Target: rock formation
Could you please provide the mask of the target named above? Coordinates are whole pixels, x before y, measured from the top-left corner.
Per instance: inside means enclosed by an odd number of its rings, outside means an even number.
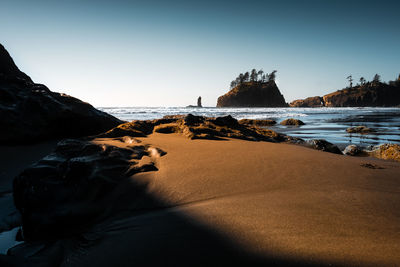
[[[339,148],[335,145],[323,139],[311,139],[313,140],[308,140],[307,143],[310,147],[314,149],[332,153],[343,155]]]
[[[353,127],[350,127],[346,129],[346,132],[349,133],[354,133],[367,134],[373,132],[375,132],[375,130],[367,127],[365,126],[357,126]]]
[[[396,80],[388,83],[377,82],[370,82],[350,88],[346,88],[323,96],[324,97],[312,97],[301,100],[296,100],[290,103],[290,107],[318,107],[322,106],[329,107],[381,107],[400,106],[400,80]]]
[[[300,126],[306,124],[302,121],[297,119],[291,118],[287,119],[286,119],[280,122],[281,125],[290,126]]]
[[[257,127],[262,126],[271,125],[272,120],[257,120],[253,121],[243,120],[239,121],[229,115],[224,117],[219,117],[215,118],[211,117],[196,116],[190,114],[186,115],[180,115],[166,116],[161,119],[142,121],[133,121],[122,124],[102,134],[95,136],[102,138],[113,138],[126,136],[137,137],[143,137],[152,133],[179,133],[191,139],[206,139],[219,140],[227,138],[234,138],[252,141],[285,142],[300,144],[304,142],[302,139],[288,136],[268,129]]]
[[[201,96],[199,96],[197,102],[197,107],[202,107],[201,98]]]
[[[82,231],[86,227],[101,217],[107,216],[109,212],[115,212],[118,207],[107,210],[107,202],[113,191],[117,186],[129,177],[139,172],[156,171],[157,168],[152,161],[145,161],[143,157],[152,157],[165,155],[163,151],[144,145],[132,138],[125,138],[120,141],[129,144],[121,147],[87,141],[68,139],[60,142],[53,153],[47,156],[24,171],[14,179],[13,186],[14,203],[22,216],[23,235],[25,240],[42,240],[60,237]],[[135,185],[135,190],[131,190],[133,198],[139,199],[145,195],[144,185]]]
[[[363,149],[355,145],[349,145],[344,149],[343,154],[350,156],[366,156],[367,154]]]
[[[305,99],[296,100],[290,103],[290,107],[320,107],[324,106],[323,98],[318,96],[314,96],[316,97],[309,97]]]
[[[280,92],[275,82],[273,80],[268,82],[244,82],[238,85],[232,89],[226,94],[219,97],[217,103],[217,107],[286,107],[288,106],[283,96]]]
[[[34,83],[29,76],[20,71],[9,54],[1,44],[0,47],[0,124],[2,129],[0,132],[0,143],[7,144],[14,143],[30,143],[46,139],[51,139],[63,137],[71,137],[82,136],[100,133],[116,126],[123,122],[114,117],[96,109],[89,104],[67,95],[50,91],[45,85]]]
[[[242,119],[238,121],[240,124],[244,124],[258,126],[262,126],[260,127],[267,126],[271,126],[276,124],[276,122],[275,120],[267,119]]]
[[[396,144],[384,144],[377,147],[368,153],[372,156],[383,159],[388,160],[400,161],[400,145]]]

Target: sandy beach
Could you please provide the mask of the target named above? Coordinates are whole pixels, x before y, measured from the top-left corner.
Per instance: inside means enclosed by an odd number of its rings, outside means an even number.
[[[246,141],[233,139],[223,141],[205,140],[190,140],[180,134],[163,134],[155,133],[145,138],[137,138],[141,145],[149,145],[160,148],[167,153],[164,157],[154,156],[142,157],[141,162],[153,162],[159,171],[139,173],[120,183],[107,200],[108,206],[104,209],[113,209],[118,212],[95,225],[83,235],[85,242],[74,240],[60,240],[37,254],[38,259],[52,260],[61,266],[193,266],[226,265],[236,263],[258,265],[317,265],[394,266],[400,264],[400,212],[398,208],[400,201],[400,163],[365,157],[352,157],[319,151],[296,145]],[[97,138],[93,143],[124,147],[130,145],[118,139],[108,138]],[[137,184],[144,185],[146,194],[139,197],[131,195]],[[59,254],[53,252],[61,247],[64,255],[60,262]],[[366,163],[371,164],[375,169],[361,166]]]

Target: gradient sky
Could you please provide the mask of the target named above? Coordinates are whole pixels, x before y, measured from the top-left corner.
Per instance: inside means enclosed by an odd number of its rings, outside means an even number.
[[[27,73],[35,82],[46,84],[51,90],[70,94],[96,106],[183,106],[196,103],[197,96],[202,95],[204,106],[215,106],[217,97],[228,91],[230,82],[240,73],[255,68],[269,72],[277,68],[277,83],[287,101],[310,96],[322,95],[347,86],[346,78],[350,73],[357,81],[361,75],[370,81],[377,72],[386,81],[395,79],[400,72],[400,1],[207,1],[104,1],[74,0],[64,1],[0,0],[0,41],[10,53],[21,70]]]

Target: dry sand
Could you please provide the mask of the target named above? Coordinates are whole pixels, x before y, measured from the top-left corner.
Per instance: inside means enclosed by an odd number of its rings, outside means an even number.
[[[95,227],[88,235],[101,240],[70,255],[66,266],[162,266],[225,265],[237,263],[246,264],[286,265],[303,264],[394,266],[400,264],[400,163],[369,158],[358,158],[332,154],[294,145],[234,140],[223,141],[191,140],[176,134],[153,134],[146,138],[141,138],[142,142],[160,148],[169,153],[164,157],[146,159],[155,161],[160,171],[135,175],[132,180],[147,183],[148,195],[160,202],[162,208],[142,211],[138,214],[117,219],[113,218]],[[99,139],[95,142],[105,142],[120,146],[127,145],[121,142]],[[372,163],[384,169],[370,169],[360,165],[366,163]],[[119,189],[119,194],[127,194],[130,186],[124,186]]]
[[[113,191],[108,208],[122,209],[126,211],[97,224],[80,239],[58,241],[29,261],[37,266],[59,265],[60,247],[64,254],[61,266],[215,266],[239,264],[243,266],[266,265],[339,265],[388,266],[400,265],[400,163],[370,158],[342,156],[294,145],[236,140],[219,141],[205,140],[190,140],[178,134],[155,134],[140,139],[143,144],[150,144],[167,152],[163,157],[144,157],[141,161],[154,161],[160,171],[136,174]],[[139,183],[146,184],[147,197],[142,202],[135,200],[133,188]],[[113,139],[95,139],[95,142],[123,146],[130,144]],[[383,169],[364,168],[363,163],[370,163]],[[149,200],[153,201],[152,205],[145,204]]]

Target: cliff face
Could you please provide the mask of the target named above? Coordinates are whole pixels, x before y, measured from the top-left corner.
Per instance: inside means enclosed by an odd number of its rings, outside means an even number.
[[[258,82],[246,82],[239,85],[234,88],[224,95],[219,97],[217,103],[217,107],[288,107],[283,96],[280,92],[274,81],[264,83]]]
[[[396,106],[400,105],[400,81],[387,83],[373,82],[351,88],[348,88],[325,95],[322,97],[312,97],[301,100],[296,100],[290,103],[290,107],[316,107],[320,106],[333,107],[383,107]],[[323,103],[320,105],[316,105],[319,101]]]
[[[35,84],[28,75],[20,71],[7,51],[0,44],[0,123],[1,127],[0,134],[0,144],[21,143],[31,143],[42,140],[64,137],[73,137],[89,135],[103,132],[118,125],[123,122],[114,117],[98,110],[88,104],[68,95],[52,92],[45,86],[41,84]]]
[[[382,83],[370,83],[365,85],[352,88],[345,89],[323,96],[325,106],[330,107],[363,107],[370,106],[374,107],[381,106],[395,106],[400,105],[400,83],[390,85]]]

